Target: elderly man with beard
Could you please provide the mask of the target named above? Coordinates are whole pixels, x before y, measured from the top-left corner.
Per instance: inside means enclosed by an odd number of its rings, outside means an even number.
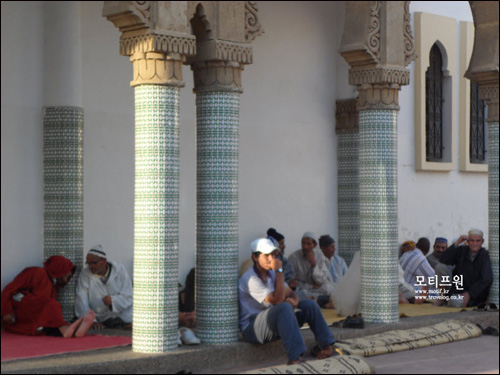
[[[456,297],[448,300],[448,306],[459,307],[468,307],[475,306],[486,301],[488,297],[490,287],[493,281],[493,275],[490,257],[488,251],[481,246],[484,242],[483,233],[480,229],[471,229],[467,235],[461,235],[457,241],[445,250],[439,259],[441,263],[449,265],[455,265],[453,272],[453,276],[454,280],[459,279],[463,280],[462,285],[455,283],[452,287],[450,293]],[[467,245],[458,246],[466,240]]]
[[[95,312],[97,321],[93,324],[92,328],[96,329],[109,328],[119,328],[129,325],[132,321],[132,316],[133,290],[131,280],[124,266],[115,261],[109,261],[106,254],[103,250],[101,245],[96,245],[88,253],[86,259],[87,267],[84,268],[79,277],[76,291],[75,308],[76,315],[79,317],[86,311],[90,309]]]

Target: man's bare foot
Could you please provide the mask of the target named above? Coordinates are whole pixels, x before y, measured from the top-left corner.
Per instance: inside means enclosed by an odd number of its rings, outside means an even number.
[[[293,365],[302,363],[307,362],[301,357],[303,356],[299,356],[299,358],[293,361],[290,361],[286,364],[289,365]]]
[[[85,335],[92,325],[95,319],[95,313],[91,310],[90,310],[84,315],[83,320],[77,330],[75,334],[75,337],[82,337]]]
[[[59,327],[59,329],[61,333],[64,338],[71,338],[76,330],[83,320],[83,318],[80,318],[70,325],[68,326],[63,326]]]

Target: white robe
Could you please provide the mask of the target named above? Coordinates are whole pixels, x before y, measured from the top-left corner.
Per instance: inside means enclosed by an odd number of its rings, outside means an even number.
[[[117,262],[108,261],[112,266],[110,274],[106,284],[103,283],[98,275],[93,275],[88,266],[84,268],[79,277],[76,290],[75,307],[75,313],[78,318],[83,317],[88,310],[93,310],[96,314],[96,320],[101,323],[110,318],[119,317],[126,323],[132,322],[132,314],[133,290],[130,278],[124,266]],[[110,295],[112,300],[112,308],[104,304],[101,299],[107,295]]]

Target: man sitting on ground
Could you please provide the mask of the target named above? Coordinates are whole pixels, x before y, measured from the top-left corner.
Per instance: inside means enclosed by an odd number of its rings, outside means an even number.
[[[314,300],[301,300],[288,286],[285,282],[282,267],[282,262],[277,257],[280,250],[268,239],[262,238],[251,242],[253,265],[239,280],[240,328],[245,341],[262,344],[282,338],[287,354],[289,365],[303,362],[302,354],[307,350],[299,327],[307,322],[312,330],[321,350],[318,355],[318,360],[339,354],[332,346],[335,340],[322,315],[319,307]]]
[[[56,299],[57,292],[67,284],[76,271],[76,266],[68,259],[62,256],[52,256],[44,262],[44,267],[30,267],[25,269],[10,283],[3,290],[1,296],[1,314],[5,330],[9,332],[26,335],[39,335],[60,336],[67,338],[84,336],[94,321],[96,315],[91,311],[87,311],[86,314],[72,324],[67,323],[63,317],[60,303]]]
[[[316,299],[321,307],[325,306],[331,303],[330,292],[326,283],[326,273],[323,267],[317,267],[317,261],[323,257],[320,250],[315,250],[317,243],[314,233],[310,232],[305,232],[301,241],[302,248],[291,254],[288,260],[292,265],[298,282],[299,292],[299,298],[304,299],[312,298]]]
[[[84,268],[79,277],[76,292],[75,305],[75,309],[77,317],[83,316],[84,312],[90,309],[95,312],[97,320],[92,326],[94,329],[130,327],[132,320],[132,311],[133,293],[132,284],[126,269],[119,262],[107,260],[107,256],[100,244],[92,248],[88,253],[86,259],[87,267]]]
[[[324,235],[320,237],[319,242],[320,248],[322,252],[326,259],[325,263],[331,277],[332,283],[337,283],[347,271],[348,267],[344,259],[338,255],[338,252],[336,251],[334,239],[328,235]]]
[[[428,287],[430,282],[429,278],[435,276],[434,271],[427,261],[420,249],[416,249],[416,244],[412,241],[407,241],[402,244],[401,249],[403,253],[399,261],[399,263],[403,269],[405,281],[413,287],[415,291],[415,304],[422,304],[427,297],[429,288]],[[417,281],[417,276],[424,276],[425,281],[423,285]]]
[[[458,240],[443,252],[439,259],[441,263],[449,265],[455,265],[453,272],[453,280],[460,280],[463,276],[463,286],[457,282],[453,284],[450,293],[460,298],[448,300],[448,306],[459,307],[468,307],[475,306],[486,301],[488,297],[490,287],[493,281],[493,275],[490,257],[488,251],[481,246],[484,242],[483,233],[480,229],[471,229],[468,234],[460,236]],[[467,241],[467,245],[463,246],[459,246],[463,241]]]

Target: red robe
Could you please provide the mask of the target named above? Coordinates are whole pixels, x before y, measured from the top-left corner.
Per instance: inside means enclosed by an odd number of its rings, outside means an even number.
[[[51,328],[57,328],[68,324],[63,318],[61,306],[56,300],[57,290],[52,278],[62,277],[66,275],[70,272],[74,273],[76,268],[70,260],[61,256],[51,256],[44,264],[44,268],[38,267],[32,267],[24,269],[13,281],[4,288],[1,295],[1,313],[2,317],[7,314],[15,313],[16,321],[14,324],[4,324],[5,330],[10,332],[27,335],[36,335],[38,327]],[[21,292],[24,296],[20,302],[16,301],[13,297]]]

